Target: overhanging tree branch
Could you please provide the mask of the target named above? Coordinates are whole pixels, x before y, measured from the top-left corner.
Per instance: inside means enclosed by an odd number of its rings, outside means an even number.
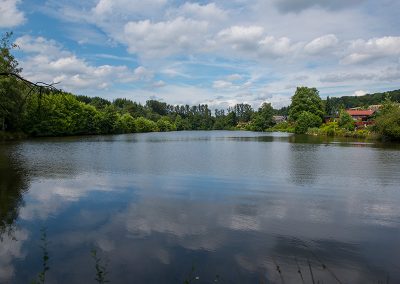
[[[50,84],[42,82],[37,82],[35,83],[30,81],[15,73],[11,72],[2,72],[1,71],[0,76],[13,77],[14,77],[20,80],[31,87],[46,88],[58,92],[62,92],[61,90],[54,87],[56,85],[60,83],[61,82],[55,82]]]

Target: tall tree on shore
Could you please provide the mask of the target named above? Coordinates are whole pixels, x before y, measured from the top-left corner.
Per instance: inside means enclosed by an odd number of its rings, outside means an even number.
[[[0,130],[10,129],[11,130],[17,130],[20,126],[20,121],[24,100],[23,91],[22,93],[23,87],[14,76],[9,76],[9,74],[14,74],[19,75],[22,70],[19,66],[18,62],[12,54],[11,50],[17,47],[16,45],[11,42],[12,32],[6,32],[2,37],[0,41],[0,74],[2,75],[0,78]]]
[[[382,137],[394,140],[400,141],[400,104],[392,101],[388,97],[383,104],[382,107],[378,113],[376,120],[375,129]]]
[[[254,131],[264,131],[268,128],[273,126],[275,123],[273,118],[274,110],[271,104],[269,103],[263,103],[262,105],[254,115],[250,125],[250,129]]]
[[[301,87],[297,87],[296,91],[292,99],[289,112],[290,119],[297,121],[297,120],[302,112],[306,111],[322,118],[323,118],[324,114],[324,110],[322,101],[319,95],[319,91],[315,88]]]
[[[325,113],[328,115],[332,115],[334,111],[334,109],[332,103],[332,102],[329,96],[328,95],[325,103]]]

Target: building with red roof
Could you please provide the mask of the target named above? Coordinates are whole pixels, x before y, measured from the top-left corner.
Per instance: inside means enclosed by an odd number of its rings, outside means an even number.
[[[360,110],[350,109],[345,111],[357,122],[355,122],[357,127],[365,127],[365,126],[374,124],[374,122],[372,119],[372,117],[375,112],[376,111],[372,109],[364,110]]]

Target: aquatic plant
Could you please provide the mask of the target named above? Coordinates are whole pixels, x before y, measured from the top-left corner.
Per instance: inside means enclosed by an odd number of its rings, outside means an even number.
[[[103,263],[105,262],[98,256],[96,248],[91,250],[91,255],[95,262],[96,277],[95,279],[97,283],[101,283],[101,284],[110,282],[106,277],[108,273],[107,268],[107,263]]]

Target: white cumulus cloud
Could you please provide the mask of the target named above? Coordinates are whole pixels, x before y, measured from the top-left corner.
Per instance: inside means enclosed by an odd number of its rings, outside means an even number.
[[[262,38],[264,31],[263,27],[257,26],[233,26],[223,30],[218,33],[217,38],[221,43],[231,45],[232,48],[236,50],[245,50],[243,51],[253,50],[257,48],[258,43]]]
[[[278,57],[288,55],[296,50],[298,45],[292,44],[291,40],[289,38],[285,37],[280,38],[276,38],[272,36],[268,36],[259,42],[259,51],[261,56],[269,56]]]
[[[338,41],[337,37],[333,34],[329,34],[317,38],[308,43],[304,48],[307,54],[318,54],[327,50],[337,45]]]
[[[24,76],[33,81],[56,82],[60,82],[60,87],[70,90],[80,90],[86,88],[95,88],[102,89],[110,86],[116,81],[123,82],[144,81],[148,81],[152,79],[152,73],[143,66],[139,66],[134,70],[130,70],[127,66],[123,65],[116,66],[106,65],[95,66],[83,59],[66,50],[56,42],[52,40],[48,40],[42,37],[23,36],[15,40],[24,53],[30,54],[29,56],[21,61]]]
[[[206,33],[208,24],[207,22],[188,19],[181,17],[175,19],[170,21],[154,22],[147,20],[135,22],[128,22],[124,28],[124,40],[128,46],[128,51],[132,53],[138,53],[145,56],[153,56],[158,57],[167,56],[200,48],[203,44],[204,37]]]
[[[358,90],[356,91],[351,95],[356,96],[363,96],[367,94],[367,92],[362,90]]]
[[[396,57],[400,55],[400,37],[396,36],[384,36],[386,37],[374,38],[367,40],[360,39],[358,40],[352,41],[349,47],[351,53],[343,58],[342,63],[347,64],[367,63],[378,59]]]
[[[0,0],[0,28],[10,28],[15,27],[22,24],[26,21],[26,19],[23,12],[19,10],[17,6],[22,1],[18,0]]]
[[[185,2],[184,4],[172,11],[170,11],[170,14],[175,14],[196,19],[214,21],[220,21],[225,20],[227,16],[227,12],[219,7],[214,3],[210,3],[203,5],[197,3]]]
[[[116,16],[138,14],[143,14],[147,15],[157,10],[162,8],[167,2],[167,0],[148,0],[144,1],[136,0],[100,0],[97,4],[92,10],[96,16],[106,17],[111,16]]]

